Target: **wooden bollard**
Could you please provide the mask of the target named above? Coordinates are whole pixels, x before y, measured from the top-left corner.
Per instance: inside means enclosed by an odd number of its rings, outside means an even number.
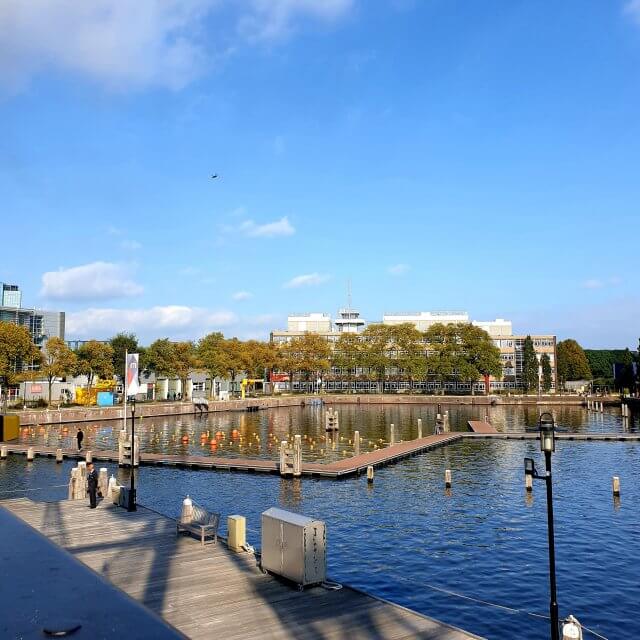
[[[182,524],[186,524],[190,523],[193,519],[193,503],[188,494],[183,501],[182,506],[181,516],[180,520]]]
[[[109,478],[108,473],[108,468],[100,468],[98,478],[98,486],[100,493],[103,498],[107,495]]]
[[[58,448],[56,451],[56,463],[62,463],[63,461],[63,452],[61,448]]]
[[[452,484],[452,480],[451,471],[450,469],[446,469],[445,472],[445,487],[447,488],[451,488]]]
[[[8,454],[8,450],[6,445],[2,445],[0,448],[0,459],[4,460],[6,459]]]
[[[533,482],[532,484],[533,476],[529,474],[525,474],[525,487],[527,492],[532,492],[533,488]]]
[[[420,439],[423,437],[422,432],[422,419],[418,418],[417,422],[418,428],[418,439]]]
[[[85,457],[85,461],[87,464],[92,463],[92,451],[87,449]]]
[[[391,423],[390,426],[390,445],[394,445],[395,443],[395,427],[393,423]]]
[[[232,551],[239,552],[243,551],[246,544],[246,517],[239,515],[230,515],[227,519],[227,525],[228,535],[227,542],[228,546]]]
[[[613,476],[612,481],[612,485],[613,495],[616,496],[620,496],[620,478],[617,476]]]
[[[600,402],[600,412],[603,413],[604,411],[604,402]]]
[[[368,465],[370,466],[367,466],[367,479],[368,483],[373,483],[374,479],[374,468],[372,465]]]
[[[29,447],[27,451],[27,461],[33,462],[35,456],[34,449],[33,447]]]
[[[354,455],[356,456],[360,455],[360,435],[359,431],[355,431],[354,434]]]

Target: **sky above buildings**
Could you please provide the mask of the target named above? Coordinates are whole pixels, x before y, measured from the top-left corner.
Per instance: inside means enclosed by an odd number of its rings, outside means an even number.
[[[0,4],[0,195],[2,251],[0,281],[20,284],[26,305],[66,310],[68,338],[109,337],[119,330],[132,330],[146,341],[157,337],[196,338],[213,329],[242,337],[266,338],[271,328],[284,328],[288,312],[335,311],[347,303],[347,282],[351,279],[354,304],[367,319],[378,320],[384,312],[466,309],[474,319],[510,318],[517,332],[551,333],[575,338],[588,347],[636,347],[640,325],[640,0],[585,1],[327,0],[44,0],[40,3],[5,0]]]

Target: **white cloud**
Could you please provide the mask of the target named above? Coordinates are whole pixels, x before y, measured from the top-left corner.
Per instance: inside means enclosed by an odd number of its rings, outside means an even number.
[[[143,292],[143,288],[131,279],[127,268],[123,265],[99,261],[90,264],[44,273],[42,277],[42,284],[41,295],[51,299],[64,300],[94,300],[136,296]]]
[[[640,0],[629,0],[625,5],[623,10],[625,14],[631,18],[636,24],[640,26]]]
[[[239,230],[246,235],[252,237],[268,237],[289,236],[295,234],[295,229],[291,224],[286,216],[278,220],[269,223],[261,224],[257,224],[252,220],[246,220],[240,225]]]
[[[247,291],[237,291],[239,292],[235,292],[232,296],[233,300],[240,301],[246,300],[252,298],[253,294]]]
[[[410,270],[410,266],[407,264],[402,263],[393,265],[388,268],[388,272],[393,275],[402,275],[406,273]]]
[[[319,285],[325,282],[329,279],[328,275],[319,274],[315,272],[313,273],[300,275],[293,278],[284,284],[284,288],[296,288]]]
[[[315,19],[328,23],[336,21],[345,16],[354,5],[354,0],[250,0],[249,4],[252,10],[239,19],[239,28],[241,33],[251,40],[276,40],[290,35],[297,20],[307,18]]]
[[[613,287],[621,284],[622,280],[617,276],[614,276],[606,278],[592,278],[587,280],[582,283],[583,288],[592,289],[599,289],[607,287]]]
[[[142,248],[142,244],[140,242],[133,240],[123,240],[120,245],[122,249],[134,251]]]
[[[156,337],[186,336],[192,338],[207,331],[229,326],[236,322],[237,318],[233,312],[222,310],[215,311],[201,308],[175,305],[135,309],[91,308],[81,311],[68,313],[66,317],[66,328],[68,335],[76,337],[102,337],[112,335],[120,331],[129,331],[143,335],[153,332]]]
[[[291,33],[296,22],[306,18],[331,23],[347,14],[355,0],[238,0],[232,3],[226,0],[1,0],[0,5],[0,85],[11,91],[20,90],[35,74],[51,71],[71,72],[117,90],[157,87],[179,90],[212,67],[214,61],[232,53],[247,41],[275,41]],[[231,28],[225,23],[231,15]]]

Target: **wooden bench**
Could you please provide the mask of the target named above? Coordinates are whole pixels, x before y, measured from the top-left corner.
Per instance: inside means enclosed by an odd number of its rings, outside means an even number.
[[[182,522],[178,521],[177,525],[176,536],[182,531],[186,531],[200,536],[202,546],[204,546],[206,537],[213,537],[214,544],[217,543],[217,532],[220,520],[220,513],[211,513],[199,506],[193,505],[193,516],[191,522]]]

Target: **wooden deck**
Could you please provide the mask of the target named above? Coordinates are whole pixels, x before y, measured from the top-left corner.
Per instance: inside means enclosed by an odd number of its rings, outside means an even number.
[[[374,638],[378,640],[420,638],[438,640],[466,640],[478,637],[403,608],[346,587],[336,592],[314,587],[301,592],[258,569],[255,556],[248,553],[234,554],[222,543],[203,547],[194,539],[175,535],[175,521],[143,507],[132,513],[103,503],[91,512],[84,501],[39,503],[22,498],[0,502],[0,506],[6,508],[132,597],[159,615],[181,632],[193,639],[217,638],[250,640],[265,639],[336,640],[346,638],[352,640]]]
[[[308,476],[332,478],[343,478],[360,473],[370,465],[376,467],[387,465],[434,448],[455,442],[464,436],[460,433],[447,433],[404,442],[370,452],[365,453],[332,463],[303,463],[302,474]],[[274,460],[237,458],[215,456],[188,456],[140,452],[140,465],[165,466],[184,468],[271,473],[279,474],[279,464]],[[118,451],[92,450],[93,461],[118,462]],[[34,446],[34,455],[43,457],[56,458],[56,448]],[[28,445],[6,443],[9,452],[26,455]],[[65,458],[83,460],[87,452],[74,450],[63,450]]]
[[[498,432],[490,425],[491,430],[477,426],[489,424],[482,422],[475,422],[477,430],[472,432],[451,432],[403,442],[369,452],[330,463],[302,463],[302,475],[321,478],[341,479],[360,474],[366,471],[367,466],[379,467],[389,465],[442,446],[455,443],[466,438],[479,438],[513,440],[526,440],[539,438],[537,432]],[[279,474],[279,464],[275,460],[236,458],[217,456],[190,456],[141,452],[140,463],[144,466],[164,466],[180,468],[219,470],[230,472],[241,472],[275,474]],[[640,432],[634,433],[556,433],[556,439],[574,441],[640,441]],[[118,463],[118,452],[105,450],[92,450],[93,461]],[[56,458],[56,448],[34,446],[34,454],[39,457]],[[26,455],[29,445],[4,443],[10,453]],[[85,460],[86,451],[63,450],[65,458],[75,460]]]
[[[468,425],[472,432],[477,433],[498,433],[496,429],[488,422],[482,421],[469,420]]]

